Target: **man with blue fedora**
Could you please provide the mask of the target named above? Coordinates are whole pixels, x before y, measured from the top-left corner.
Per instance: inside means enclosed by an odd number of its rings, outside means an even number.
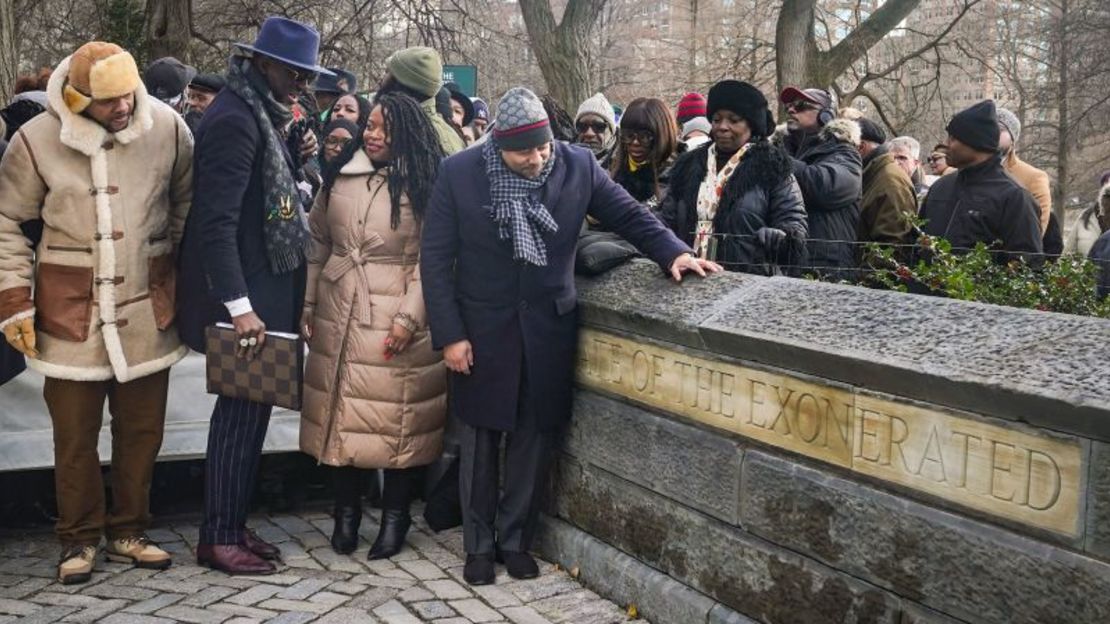
[[[293,118],[292,107],[325,69],[317,65],[319,35],[312,27],[281,17],[267,17],[253,45],[238,44],[229,61],[226,85],[209,107],[196,132],[194,163],[194,204],[186,223],[181,249],[178,289],[181,338],[193,349],[203,352],[205,327],[220,321],[233,323],[240,344],[239,357],[252,360],[265,346],[265,331],[295,332],[302,303],[309,236],[295,181],[296,163],[287,146],[286,133]],[[245,523],[272,406],[219,396],[212,415],[207,450],[204,515],[197,552],[198,563],[232,574],[272,574],[280,551],[247,530]]]

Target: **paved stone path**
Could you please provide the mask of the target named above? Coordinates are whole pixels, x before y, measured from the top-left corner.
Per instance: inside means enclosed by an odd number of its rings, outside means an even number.
[[[611,624],[629,620],[622,609],[581,586],[573,577],[549,563],[541,563],[541,577],[521,582],[508,577],[499,565],[496,585],[470,588],[462,581],[462,534],[458,529],[434,535],[416,512],[406,548],[392,560],[369,562],[365,555],[376,533],[378,510],[371,510],[362,521],[360,548],[350,556],[335,555],[328,542],[333,520],[324,511],[253,517],[250,523],[261,537],[281,547],[286,565],[276,575],[261,577],[233,577],[196,566],[192,551],[197,537],[196,519],[164,522],[148,534],[175,555],[175,565],[164,572],[143,570],[99,559],[92,581],[84,585],[64,586],[53,581],[58,547],[50,533],[7,534],[0,537],[0,623],[104,622],[110,624],[160,624],[170,622],[241,624],[260,622],[291,624],[315,623],[408,624],[430,621],[439,624],[503,623],[522,624]]]

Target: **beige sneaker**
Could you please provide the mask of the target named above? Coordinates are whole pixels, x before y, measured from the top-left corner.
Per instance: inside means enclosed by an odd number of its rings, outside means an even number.
[[[58,573],[58,581],[66,585],[88,582],[91,576],[97,554],[97,546],[78,546],[67,547],[59,558]]]
[[[172,562],[170,554],[160,548],[143,535],[119,539],[109,540],[106,549],[106,557],[112,561],[124,563],[133,563],[136,567],[161,570],[169,567]]]

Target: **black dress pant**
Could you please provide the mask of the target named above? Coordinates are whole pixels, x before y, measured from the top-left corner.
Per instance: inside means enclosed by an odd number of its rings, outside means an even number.
[[[241,542],[257,477],[262,449],[272,409],[271,405],[220,396],[216,402],[210,424],[205,469],[205,492],[204,515],[200,530],[200,544],[237,544]]]
[[[544,482],[549,471],[559,432],[541,430],[530,410],[523,408],[518,410],[515,430],[508,432],[471,426],[459,421],[460,445],[460,487],[464,532],[464,548],[467,554],[492,554],[497,546],[506,551],[525,552],[531,548],[539,514]],[[501,439],[505,439],[505,470],[503,491],[499,491]],[[523,378],[520,405],[526,405],[527,380]]]

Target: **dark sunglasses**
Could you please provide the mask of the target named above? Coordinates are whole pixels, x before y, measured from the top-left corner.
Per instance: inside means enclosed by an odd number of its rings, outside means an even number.
[[[803,101],[795,101],[797,102],[792,102],[786,105],[786,110],[794,112],[803,112],[813,110],[819,110],[818,106],[809,102]]]
[[[293,81],[298,84],[309,84],[313,82],[317,79],[317,73],[312,71],[300,70],[278,63],[277,65],[290,76]]]
[[[601,135],[608,130],[608,126],[605,122],[599,121],[592,122],[580,122],[576,123],[576,128],[579,133],[584,133],[591,128],[595,134]]]
[[[647,131],[633,131],[629,132],[621,132],[621,141],[625,144],[629,144],[636,142],[643,146],[649,146],[653,144],[656,136],[652,133]]]

